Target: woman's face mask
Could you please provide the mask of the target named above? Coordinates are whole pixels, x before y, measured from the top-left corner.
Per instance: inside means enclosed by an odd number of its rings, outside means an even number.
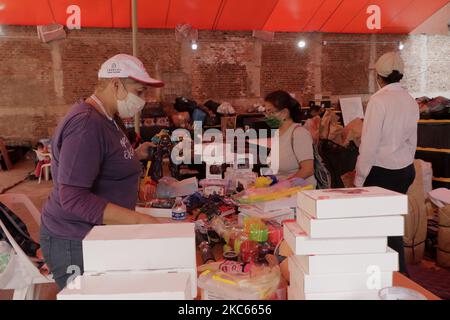
[[[269,114],[271,115],[267,115],[265,121],[267,125],[271,128],[276,129],[280,128],[283,122],[283,120],[275,114]]]
[[[119,116],[122,118],[128,118],[133,117],[142,110],[145,104],[145,100],[144,100],[138,96],[128,91],[127,90],[127,95],[124,100],[121,100],[117,99],[117,105]],[[126,90],[125,85],[122,83],[124,90]]]
[[[286,109],[279,111],[268,106],[266,109],[267,110],[266,117],[265,121],[268,126],[274,129],[276,129],[280,128],[284,121],[285,121],[286,117],[285,113]]]

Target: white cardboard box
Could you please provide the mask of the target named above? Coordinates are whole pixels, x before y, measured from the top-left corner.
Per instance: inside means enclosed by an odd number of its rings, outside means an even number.
[[[370,267],[375,266],[379,268],[381,272],[398,271],[398,253],[390,248],[387,248],[387,251],[383,253],[346,254],[338,255],[297,255],[292,257],[296,262],[305,272],[311,275],[321,274],[344,273],[365,273]]]
[[[398,236],[402,236],[404,233],[404,217],[400,215],[394,216],[370,217],[351,218],[331,219],[316,219],[311,217],[301,210],[297,216],[297,221],[301,228],[312,238],[350,238]]]
[[[285,222],[283,228],[284,238],[295,255],[307,255],[322,254],[326,255],[331,254],[349,254],[372,253],[382,253],[387,251],[387,237],[349,238],[321,239],[311,239],[301,228],[295,221],[290,222]]]
[[[378,291],[374,290],[364,291],[336,292],[324,293],[311,293],[305,294],[298,288],[293,287],[289,286],[288,289],[288,300],[380,300],[378,295]]]
[[[172,269],[178,269],[183,268],[196,269],[196,255],[194,223],[169,223],[167,224],[129,225],[111,225],[94,227],[83,240],[83,255],[85,272],[93,272],[139,270]]]
[[[197,295],[197,278],[198,280],[197,273],[197,269],[193,269],[185,268],[183,269],[167,269],[145,270],[123,271],[109,271],[105,273],[108,274],[128,274],[133,271],[133,274],[161,273],[189,273],[190,275],[191,284],[190,287],[192,292],[191,293],[192,297],[196,297]],[[99,274],[98,272],[84,272],[84,275],[94,275]]]
[[[268,221],[273,221],[281,224],[283,221],[295,219],[296,213],[294,208],[289,208],[271,211],[266,212],[254,205],[241,205],[238,217],[238,224],[243,226],[245,217],[254,217],[262,219]]]
[[[366,187],[362,188],[358,188],[311,190],[300,191],[297,195],[297,207],[311,216],[320,219],[379,216],[404,215],[408,213],[408,200],[407,195],[402,194],[378,187]]]
[[[289,257],[288,264],[290,276],[290,285],[295,288],[299,288],[304,294],[313,293],[322,293],[364,291],[374,291],[378,292],[381,288],[392,286],[393,278],[393,272],[379,272],[373,269],[363,273],[345,273],[325,274],[313,275],[305,273],[303,269],[296,262],[292,257]]]
[[[297,206],[297,199],[295,195],[292,196],[283,198],[280,199],[255,203],[255,206],[262,210],[267,212],[270,211],[278,210],[283,209],[296,208]]]
[[[76,278],[56,296],[58,300],[192,300],[191,287],[191,275],[188,273],[137,273],[129,272],[116,274],[112,273],[93,275],[83,275]]]

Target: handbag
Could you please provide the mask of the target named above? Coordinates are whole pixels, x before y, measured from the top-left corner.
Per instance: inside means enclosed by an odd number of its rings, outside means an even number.
[[[39,244],[32,239],[24,222],[5,205],[0,201],[0,219],[16,242],[29,257],[36,257],[36,253],[40,246]],[[7,241],[11,245],[3,231],[0,228],[0,241]]]

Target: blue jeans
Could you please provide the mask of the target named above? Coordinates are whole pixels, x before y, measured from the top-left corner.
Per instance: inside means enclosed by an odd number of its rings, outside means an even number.
[[[67,283],[73,280],[77,275],[81,275],[84,271],[83,260],[82,241],[79,241],[63,239],[52,236],[44,226],[41,226],[40,233],[40,243],[44,260],[48,266],[50,271],[52,274],[54,279],[60,290],[66,287]]]

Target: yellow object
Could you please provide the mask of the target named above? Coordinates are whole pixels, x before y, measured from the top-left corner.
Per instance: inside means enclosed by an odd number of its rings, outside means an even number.
[[[307,185],[309,186],[301,186],[289,188],[282,191],[279,191],[268,194],[258,195],[251,195],[247,197],[238,199],[236,200],[243,204],[248,204],[258,202],[269,201],[291,196],[296,194],[300,191],[307,190],[311,190],[313,189],[312,185]]]
[[[429,148],[417,147],[416,150],[421,151],[435,152],[450,153],[450,149],[443,149],[433,148]]]
[[[419,120],[418,123],[450,123],[450,120],[442,119],[444,120],[437,120],[432,119],[428,120]]]
[[[255,182],[254,187],[257,188],[262,188],[270,186],[271,182],[272,184],[272,179],[268,178],[270,177],[266,177],[262,176],[264,177],[258,177]]]
[[[151,165],[151,161],[148,161],[147,164],[146,172],[145,177],[148,177],[149,172]]]
[[[450,178],[443,178],[437,177],[433,177],[432,179],[433,181],[437,181],[441,182],[450,183]]]
[[[202,273],[200,274],[202,275],[206,275],[210,273],[212,271],[210,270],[206,270]]]
[[[231,276],[223,274],[216,274],[212,276],[212,278],[213,280],[218,281],[229,284],[233,285],[237,285],[238,284],[234,281],[230,279],[226,279],[225,277],[227,277],[231,278]]]

